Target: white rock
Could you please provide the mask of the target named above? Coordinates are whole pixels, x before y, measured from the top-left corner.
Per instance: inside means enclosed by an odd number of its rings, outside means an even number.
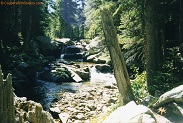
[[[97,108],[96,105],[92,103],[88,103],[87,106],[91,111],[93,111]]]
[[[172,90],[169,91],[160,96],[160,97],[156,103],[155,102],[154,107],[158,107],[164,104],[174,101],[179,103],[183,103],[183,85],[181,85],[177,87],[172,89]]]
[[[156,123],[155,119],[154,118],[153,119],[151,115],[147,114],[141,114],[143,115],[138,115],[131,119],[130,118],[130,122],[139,123]]]
[[[69,114],[65,113],[61,113],[60,112],[59,117],[62,123],[67,123],[69,116]]]
[[[173,110],[172,111],[177,115],[183,116],[183,104],[179,104],[174,102],[175,103],[172,103]]]
[[[83,113],[78,113],[76,117],[76,119],[81,120],[85,120],[85,117]]]
[[[152,111],[146,107],[142,105],[135,105],[137,104],[133,101],[130,102],[124,106],[120,107],[117,109],[112,113],[111,114],[103,123],[109,123],[111,122],[120,123],[133,122],[131,121],[136,122],[145,123],[147,122],[143,122],[143,120],[147,121],[146,117],[144,120],[143,116],[144,117],[143,115],[145,114],[149,114],[153,116]],[[153,121],[149,123],[154,123],[152,118],[149,118],[150,121]],[[147,117],[147,115],[144,116]]]
[[[115,102],[119,99],[116,97],[111,98],[108,102],[109,103],[117,103]]]
[[[59,108],[57,107],[53,107],[55,108],[50,108],[50,111],[53,112],[60,114],[59,113],[61,112]]]
[[[65,65],[64,64],[65,69],[66,67],[67,69],[71,74],[72,78],[77,82],[79,82],[83,81],[80,76],[69,67]]]
[[[16,102],[14,103],[18,103],[14,105],[19,107],[17,108],[18,107],[14,108],[17,110],[18,108],[18,111],[16,111],[16,116],[21,116],[19,117],[15,117],[16,121],[21,123],[22,121],[26,123],[26,122],[39,123],[54,123],[54,120],[50,113],[43,110],[42,105],[39,103],[37,103],[33,101],[26,101],[26,100],[22,98],[18,99],[18,96],[17,98],[18,102],[14,101]]]

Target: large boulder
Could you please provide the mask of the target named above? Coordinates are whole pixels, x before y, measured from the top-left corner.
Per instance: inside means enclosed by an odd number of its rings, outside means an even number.
[[[86,45],[86,49],[88,50],[90,54],[92,54],[96,52],[95,49],[100,49],[104,46],[104,42],[103,39],[102,39],[99,37],[94,37],[96,38],[92,39],[88,45]]]
[[[110,58],[109,53],[106,47],[102,38],[98,37],[97,37],[93,39],[92,39],[89,45],[88,43],[85,48],[87,50],[86,53],[86,61],[97,63],[100,64],[98,63],[103,63],[101,64],[105,63],[109,64],[110,62]]]
[[[110,64],[110,59],[109,55],[104,52],[101,52],[99,53],[87,56],[86,61],[91,62],[93,62],[97,64],[106,64],[104,63],[109,64]]]
[[[66,67],[67,69],[71,74],[72,79],[76,82],[80,82],[83,81],[81,77],[74,71],[73,70],[71,67],[64,65],[65,69]]]
[[[43,110],[42,105],[33,101],[27,101],[26,98],[23,98],[15,97],[15,115],[16,123],[23,123],[27,122],[36,123],[55,123],[54,119],[53,118],[50,113]]]
[[[59,44],[63,46],[64,45],[65,46],[74,45],[74,43],[70,38],[66,38],[58,39],[58,38],[54,40],[59,43],[61,43]]]
[[[177,87],[172,89],[172,90],[169,91],[160,96],[160,97],[156,103],[155,102],[154,107],[158,107],[170,102],[173,102],[174,101],[178,103],[183,103],[183,85],[181,85]]]
[[[108,123],[112,122],[119,123],[127,123],[131,122],[138,123],[156,123],[156,120],[154,119],[154,115],[152,111],[148,108],[142,105],[138,105],[133,101],[130,102],[124,106],[120,107],[113,112],[111,114],[103,123]]]
[[[36,76],[36,72],[39,66],[40,66],[39,63],[38,63],[35,61],[26,61],[28,62],[23,62],[18,65],[17,70],[18,71],[19,71],[24,74],[27,80],[35,80]]]
[[[79,45],[75,44],[77,45],[66,46],[64,47],[63,52],[63,59],[83,59],[85,54],[84,49],[81,45],[77,44]]]
[[[181,86],[176,87],[160,96],[158,100],[154,105],[155,108],[158,108],[158,112],[163,113],[161,114],[165,113],[163,114],[170,119],[175,122],[179,122],[183,121],[183,85],[179,85]]]
[[[105,73],[111,73],[112,71],[112,69],[109,65],[105,64],[99,64],[95,65],[96,69],[100,72]]]
[[[75,70],[76,73],[80,76],[82,80],[89,80],[90,78],[90,73],[88,72],[83,71],[85,70]]]
[[[39,74],[39,79],[46,81],[61,83],[64,82],[72,82],[74,81],[72,75],[72,73],[65,67],[60,67],[62,68],[57,68],[53,70],[50,71],[49,69],[44,71]]]
[[[60,52],[59,48],[56,46],[57,45],[53,43],[49,37],[43,36],[39,36],[34,39],[38,45],[39,47],[40,52],[39,50],[39,52],[43,55],[46,56],[57,56]]]
[[[90,72],[88,67],[86,67],[80,68],[82,67],[78,65],[74,65],[77,67],[75,68],[76,67],[72,67],[72,70],[77,74],[78,74],[79,77],[81,77],[81,79],[86,81],[90,79],[91,75],[90,77]]]

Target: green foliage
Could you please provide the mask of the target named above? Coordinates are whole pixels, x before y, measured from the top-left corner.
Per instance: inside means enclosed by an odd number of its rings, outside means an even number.
[[[11,55],[22,53],[24,49],[25,50],[29,49],[30,50],[28,45],[30,44],[31,39],[39,35],[44,35],[45,30],[46,32],[46,28],[48,25],[48,20],[47,22],[48,15],[46,9],[45,10],[46,7],[43,0],[38,0],[44,4],[40,5],[1,5],[0,10],[0,17],[1,15],[0,24],[0,57],[4,59],[0,59],[0,63],[3,66],[7,67],[12,62],[10,56],[11,58]],[[19,0],[13,0],[16,2]],[[37,55],[36,52],[33,54]],[[20,2],[24,0],[20,0]]]
[[[168,51],[167,56],[167,60],[163,63],[162,68],[161,70],[157,72],[155,76],[155,81],[154,79],[155,83],[154,86],[152,88],[155,90],[160,90],[162,93],[167,91],[183,83],[182,79],[183,79],[182,75],[183,73],[183,65],[181,61],[181,55],[179,55],[179,52],[178,47],[172,47],[174,48],[169,48]]]
[[[127,66],[131,66],[135,67],[134,66],[139,68],[143,68],[144,64],[143,66],[144,62],[144,45],[143,41],[138,41],[140,42],[129,44],[130,45],[125,45],[123,49],[125,62],[126,62]]]
[[[108,1],[103,1],[89,0],[86,5],[85,10],[86,22],[85,20],[86,32],[86,37],[89,38],[93,38],[99,35],[103,35],[101,21],[100,12],[100,8],[103,7],[107,8],[111,14],[113,14],[116,8],[116,5],[117,3],[110,0]]]
[[[67,80],[69,77],[70,79],[71,74],[67,69],[63,67],[63,68],[60,69],[56,69],[56,71],[55,75],[59,77],[62,77],[62,79]]]
[[[136,73],[136,78],[133,80],[131,80],[131,83],[133,91],[135,97],[137,102],[140,103],[141,103],[144,98],[148,95],[146,84],[146,74],[145,70],[142,74],[138,74],[138,72],[136,68],[137,75]]]
[[[84,0],[78,0],[80,1],[72,0],[56,0],[55,4],[53,1],[51,8],[55,10],[54,11],[50,13],[49,23],[49,27],[47,33],[47,35],[51,37],[52,38],[65,38],[76,39],[84,38],[84,24],[85,18],[83,12],[84,7],[85,3]]]
[[[144,62],[145,54],[144,56],[145,45],[142,30],[142,22],[141,13],[142,9],[140,5],[140,3],[137,3],[132,0],[124,0],[116,10],[114,14],[113,13],[114,21],[116,23],[118,35],[119,43],[123,45],[122,50],[123,50],[125,62],[127,63],[127,67],[129,68],[132,66],[134,66],[143,69],[144,67]]]

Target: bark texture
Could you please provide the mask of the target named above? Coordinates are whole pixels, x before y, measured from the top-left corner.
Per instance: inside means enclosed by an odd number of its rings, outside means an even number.
[[[14,111],[15,113],[14,104],[14,97],[12,85],[12,77],[9,73],[6,79],[3,79],[3,74],[1,70],[1,65],[0,67],[0,123],[15,123],[15,116]]]
[[[183,1],[181,0],[180,1],[179,5],[180,3],[180,10],[179,13],[180,11],[179,16],[179,44],[183,43]]]
[[[105,38],[105,41],[107,46],[110,53],[111,60],[114,68],[114,73],[117,83],[118,88],[121,96],[121,101],[122,105],[124,105],[133,100],[135,100],[131,86],[131,85],[128,73],[127,71],[125,62],[120,49],[117,37],[117,33],[113,23],[112,17],[109,14],[107,10],[103,8],[101,11],[101,15],[102,21],[103,30]]]
[[[155,74],[158,69],[158,65],[157,52],[158,48],[156,47],[158,42],[157,33],[157,21],[156,7],[157,1],[155,0],[146,0],[145,7],[145,23],[146,41],[146,63],[147,81],[147,87],[150,94],[153,95],[155,90],[153,89],[154,79]]]

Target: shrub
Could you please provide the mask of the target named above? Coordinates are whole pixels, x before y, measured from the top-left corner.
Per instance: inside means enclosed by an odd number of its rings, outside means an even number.
[[[137,102],[140,103],[142,102],[144,98],[148,95],[148,93],[146,85],[146,72],[145,71],[143,72],[140,74],[137,73],[136,76],[137,77],[133,80],[131,80],[131,83],[133,91],[135,97]]]

